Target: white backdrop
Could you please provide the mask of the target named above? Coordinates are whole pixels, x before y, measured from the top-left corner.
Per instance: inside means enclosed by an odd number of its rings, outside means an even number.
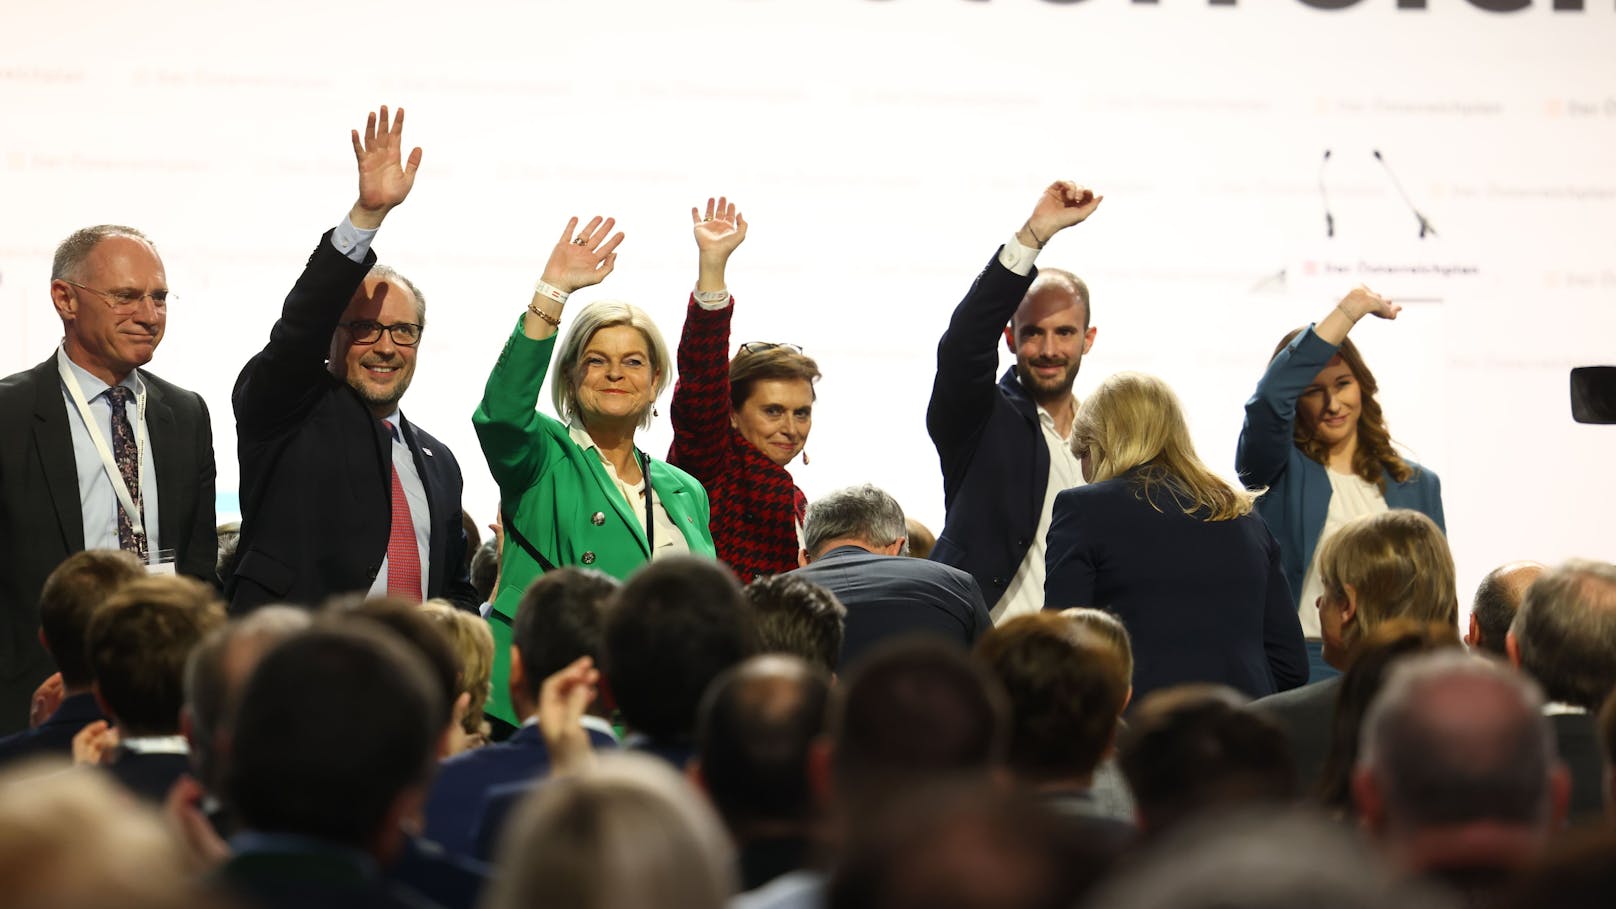
[[[178,296],[154,370],[205,395],[214,411],[221,520],[237,507],[229,390],[240,365],[259,347],[309,249],[352,203],[353,171],[347,133],[381,102],[408,108],[407,140],[426,149],[416,193],[385,225],[376,249],[426,291],[431,323],[405,412],[453,446],[466,472],[466,505],[486,522],[497,500],[468,421],[489,367],[567,215],[614,214],[628,234],[615,275],[577,302],[609,296],[645,305],[674,343],[695,270],[688,207],[721,192],[739,201],[753,229],[729,270],[739,302],[735,338],[797,341],[825,368],[807,466],[793,468],[809,497],[851,482],[875,481],[936,530],[942,525],[941,478],[923,424],[936,340],[956,300],[1051,178],[1073,177],[1107,197],[1093,219],[1057,240],[1041,261],[1075,270],[1092,284],[1098,338],[1078,381],[1078,394],[1120,368],[1160,373],[1183,395],[1203,458],[1229,474],[1243,405],[1275,342],[1360,280],[1389,295],[1432,299],[1354,333],[1379,378],[1393,436],[1441,474],[1463,600],[1488,567],[1513,558],[1616,557],[1607,519],[1616,500],[1616,430],[1571,423],[1565,382],[1569,366],[1616,361],[1616,267],[1608,248],[1616,220],[1616,8],[1556,11],[1544,0],[1512,14],[1483,11],[1474,0],[1430,0],[1423,11],[1380,0],[1326,12],[1302,1],[760,0],[374,2],[0,2],[0,310],[14,329],[0,334],[0,375],[41,361],[61,336],[47,294],[50,251],[74,228],[103,221],[136,224],[156,239]],[[1416,221],[1371,153],[1379,148],[1439,235],[1420,241]],[[646,445],[662,453],[671,435],[664,415]],[[1324,236],[1325,194],[1337,232]]]

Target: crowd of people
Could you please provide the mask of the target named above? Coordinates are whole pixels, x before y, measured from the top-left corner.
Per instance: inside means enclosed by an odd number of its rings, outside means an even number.
[[[383,107],[352,135],[360,191],[346,218],[318,240],[263,348],[244,365],[232,393],[241,477],[241,523],[215,526],[211,420],[204,399],[147,371],[165,330],[169,287],[155,244],[134,228],[106,224],[77,231],[56,250],[50,286],[64,341],[47,361],[0,386],[0,882],[8,907],[478,907],[1170,907],[1603,905],[1616,855],[1616,564],[1511,562],[1484,579],[1464,630],[1437,474],[1397,452],[1351,329],[1364,317],[1397,318],[1399,305],[1362,287],[1280,342],[1248,401],[1231,485],[1196,453],[1178,397],[1159,377],[1120,371],[1079,402],[1072,386],[1096,335],[1083,279],[1036,263],[1048,242],[1094,215],[1102,197],[1072,182],[1054,182],[977,276],[942,335],[926,422],[944,477],[946,522],[934,540],[887,492],[866,483],[807,499],[788,468],[807,451],[820,364],[789,342],[732,343],[728,265],[749,227],[728,197],[691,208],[698,271],[675,351],[639,306],[603,299],[568,313],[569,297],[610,277],[624,236],[612,218],[568,219],[495,363],[471,420],[501,499],[495,538],[484,544],[463,506],[457,456],[401,410],[426,332],[425,293],[371,249],[385,219],[410,196],[423,155],[403,144],[404,113]],[[636,443],[670,383],[674,444],[660,460]],[[1016,364],[998,375],[1001,342]]]

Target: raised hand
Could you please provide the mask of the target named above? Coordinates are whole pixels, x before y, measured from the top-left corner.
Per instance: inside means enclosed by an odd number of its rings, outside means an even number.
[[[97,720],[86,725],[72,738],[72,759],[74,764],[102,765],[108,762],[120,743],[119,731],[105,720]]]
[[[414,148],[406,161],[402,159],[402,133],[405,111],[399,108],[390,125],[388,108],[384,104],[377,112],[369,115],[363,137],[358,130],[352,130],[351,137],[358,167],[359,196],[350,215],[356,227],[375,229],[391,209],[404,201],[412,189],[422,155],[420,147]]]
[[[546,679],[541,685],[538,711],[539,725],[551,759],[552,773],[558,774],[576,771],[593,763],[594,753],[588,736],[581,724],[581,718],[597,696],[600,673],[593,666],[592,658],[585,655]]]
[[[1402,309],[1401,305],[1393,302],[1373,292],[1363,285],[1359,285],[1347,294],[1337,306],[1354,322],[1366,315],[1372,315],[1384,319],[1395,319]]]
[[[1046,188],[1018,236],[1022,243],[1039,249],[1059,231],[1083,221],[1096,210],[1103,198],[1087,188],[1070,181],[1057,181]]]
[[[57,672],[50,676],[37,688],[32,697],[30,707],[29,728],[36,728],[45,722],[55,711],[65,698],[65,686],[61,673]]]
[[[705,216],[700,215],[696,206],[691,209],[694,236],[703,260],[725,261],[745,239],[748,226],[734,204],[721,196],[715,201],[712,197],[707,200]]]
[[[578,232],[578,217],[571,218],[549,257],[542,275],[543,281],[566,293],[597,284],[606,278],[615,267],[616,249],[624,238],[623,232],[611,235],[616,219],[595,216]]]

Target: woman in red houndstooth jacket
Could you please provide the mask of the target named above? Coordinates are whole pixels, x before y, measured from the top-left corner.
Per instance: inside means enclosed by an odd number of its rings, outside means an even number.
[[[693,231],[699,251],[698,280],[690,301],[677,352],[678,379],[673,396],[672,419],[675,435],[667,460],[693,475],[707,488],[711,504],[710,527],[718,555],[745,583],[758,576],[781,573],[798,567],[799,532],[807,501],[785,467],[801,453],[811,428],[815,381],[821,376],[816,363],[794,345],[768,342],[743,343],[732,360],[727,358],[733,302],[725,284],[727,259],[746,237],[747,223],[730,201],[708,199],[705,215],[692,208]]]

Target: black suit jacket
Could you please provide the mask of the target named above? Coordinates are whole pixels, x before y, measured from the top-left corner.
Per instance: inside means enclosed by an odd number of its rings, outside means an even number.
[[[266,347],[246,364],[233,390],[240,468],[242,522],[237,568],[225,587],[233,614],[278,601],[314,606],[330,595],[369,590],[386,555],[391,519],[391,437],[358,394],[326,370],[327,352],[339,318],[376,259],[373,252],[357,264],[333,247],[329,233],[323,237],[286,300]],[[452,453],[439,441],[404,419],[401,427],[427,494],[430,510],[428,597],[444,597],[473,610],[479,601],[467,578],[466,539],[461,518],[462,473]]]
[[[1274,720],[1284,733],[1290,745],[1302,791],[1311,792],[1319,781],[1333,743],[1333,728],[1336,703],[1343,680],[1342,676],[1337,675],[1324,680],[1259,698],[1248,705],[1248,709],[1261,713]]]
[[[968,649],[993,626],[978,583],[965,571],[931,561],[873,553],[856,546],[842,546],[825,553],[809,565],[790,573],[829,589],[847,608],[843,646],[837,672],[843,673],[869,651],[887,639],[914,634],[928,634],[952,641]]]
[[[46,756],[68,759],[72,757],[72,738],[85,726],[92,722],[105,719],[92,693],[86,692],[66,697],[52,714],[36,728],[21,731],[0,739],[0,766],[33,757]]]
[[[83,521],[69,418],[54,354],[38,366],[0,380],[0,496],[0,734],[26,728],[30,695],[56,668],[38,641],[38,597],[46,577],[68,556],[84,548]],[[201,396],[139,370],[147,389],[146,413],[152,464],[159,491],[159,546],[176,551],[178,572],[213,582],[217,557],[215,518],[215,467],[209,411]]]
[[[944,484],[946,521],[929,558],[971,573],[990,608],[1000,600],[1035,540],[1049,479],[1050,456],[1034,403],[1024,392],[1012,368],[995,381],[1003,332],[1037,273],[1036,267],[1024,277],[1007,270],[995,254],[954,312],[938,347],[937,370],[926,416],[928,432],[939,454]]]

